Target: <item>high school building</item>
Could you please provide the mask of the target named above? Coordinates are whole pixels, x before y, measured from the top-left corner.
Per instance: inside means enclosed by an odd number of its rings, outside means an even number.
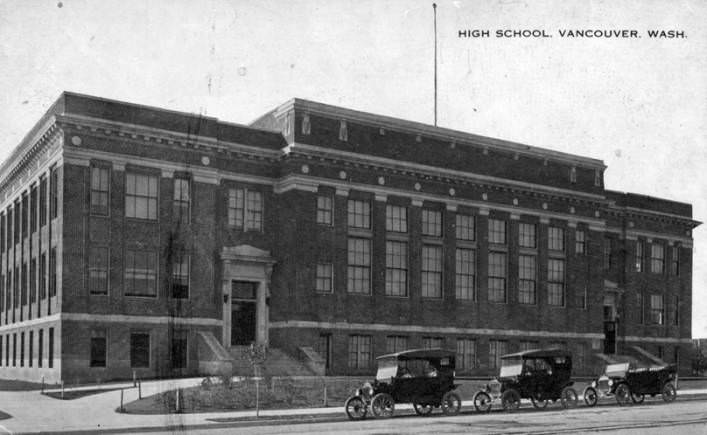
[[[556,344],[572,350],[577,374],[589,372],[596,353],[627,352],[636,345],[688,371],[691,331],[692,229],[697,226],[689,204],[604,189],[603,161],[298,99],[291,100],[245,127],[205,117],[64,92],[0,167],[0,377],[31,380],[66,381],[201,374],[240,368],[237,355],[252,342],[270,345],[272,357],[301,363],[315,372],[325,369],[328,374],[369,374],[376,355],[417,347],[447,347],[458,351],[458,373],[483,374],[495,372],[501,354]]]

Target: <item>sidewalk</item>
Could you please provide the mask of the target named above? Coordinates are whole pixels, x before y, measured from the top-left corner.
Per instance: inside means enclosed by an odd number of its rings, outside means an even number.
[[[0,392],[0,410],[13,417],[0,422],[0,433],[18,433],[102,431],[117,433],[134,431],[167,430],[171,427],[181,429],[227,426],[239,421],[254,421],[255,410],[212,413],[154,415],[121,414],[114,411],[120,404],[120,390],[91,395],[73,400],[58,400],[42,395],[37,391],[9,392]],[[259,422],[266,423],[268,418],[280,420],[281,424],[293,419],[332,418],[346,418],[342,406],[337,407],[270,410],[261,410]],[[142,382],[143,397],[162,391],[196,385],[201,382],[202,378],[191,378],[161,381]],[[138,393],[137,388],[133,388],[132,383],[103,385],[107,389],[120,385],[127,388],[123,390],[125,403],[137,399]],[[687,389],[678,391],[678,396],[707,395],[707,389]],[[412,411],[412,406],[402,404],[397,406],[395,410]],[[467,409],[473,409],[473,401],[465,400],[462,405]]]

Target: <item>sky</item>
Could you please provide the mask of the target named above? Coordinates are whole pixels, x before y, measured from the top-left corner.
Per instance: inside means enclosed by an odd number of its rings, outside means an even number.
[[[294,97],[426,123],[433,124],[434,33],[432,1],[315,0],[93,1],[65,0],[0,0],[0,161],[4,159],[64,90],[217,117],[221,120],[246,124],[261,114]],[[437,0],[438,70],[438,125],[445,127],[600,159],[607,165],[605,187],[692,203],[694,220],[707,220],[707,25],[707,2],[655,0],[598,1],[594,0],[521,1],[507,0]],[[694,230],[693,295],[693,337],[707,337],[707,224]],[[560,37],[561,30],[619,30],[635,30],[638,37]],[[496,30],[543,30],[548,37],[496,38]],[[649,38],[648,30],[680,30],[685,36],[671,39]],[[489,30],[490,37],[459,38],[459,30]]]

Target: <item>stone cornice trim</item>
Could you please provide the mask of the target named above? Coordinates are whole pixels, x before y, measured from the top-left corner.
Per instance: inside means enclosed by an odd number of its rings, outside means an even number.
[[[684,343],[691,344],[693,339],[687,338],[663,337],[652,337],[630,336],[625,336],[623,337],[617,336],[617,339],[625,341],[636,342],[666,343]]]
[[[39,176],[48,172],[53,165],[59,166],[63,165],[63,159],[58,147],[51,155],[47,154],[44,161],[41,162],[33,171],[32,175],[29,180],[22,184],[29,186],[34,182],[39,180]],[[12,186],[8,186],[3,190],[4,194],[4,200],[2,194],[0,194],[0,210],[4,210],[7,206],[13,202],[22,195],[24,189],[17,189]]]
[[[68,313],[65,312],[6,325],[0,326],[0,332],[2,332],[60,321],[92,322],[103,323],[130,323],[153,324],[172,324],[202,326],[221,326],[223,321],[219,319],[188,317],[154,316],[124,315],[114,314]]]
[[[663,239],[669,242],[677,242],[681,243],[684,247],[692,247],[693,243],[693,239],[689,237],[680,236],[662,233],[658,233],[650,231],[640,230],[634,230],[626,230],[626,234],[627,238],[636,239],[639,237],[644,237],[654,239]]]

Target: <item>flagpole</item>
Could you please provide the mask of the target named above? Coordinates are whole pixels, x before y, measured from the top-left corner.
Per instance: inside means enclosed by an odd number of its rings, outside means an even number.
[[[436,8],[436,3],[433,3],[434,19],[434,125],[437,126],[437,31]]]

